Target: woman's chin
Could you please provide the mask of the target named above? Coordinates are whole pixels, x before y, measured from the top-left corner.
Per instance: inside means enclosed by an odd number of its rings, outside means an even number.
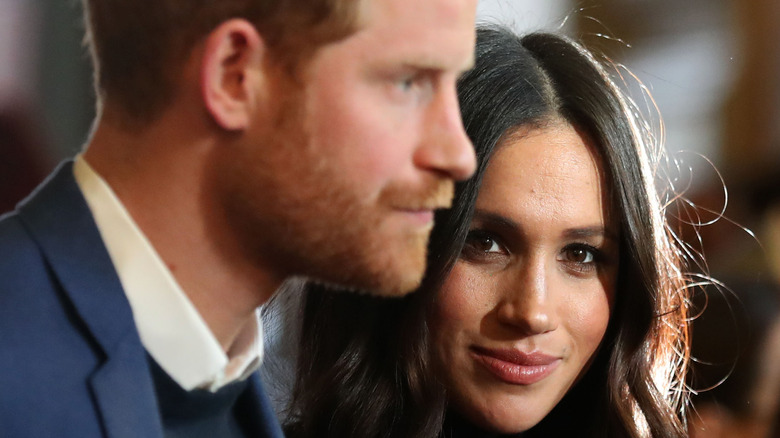
[[[511,412],[505,412],[502,416],[490,415],[483,415],[478,419],[474,419],[476,425],[480,428],[490,432],[505,435],[517,434],[527,431],[540,422],[543,418],[528,418],[526,413],[521,413],[513,415]]]

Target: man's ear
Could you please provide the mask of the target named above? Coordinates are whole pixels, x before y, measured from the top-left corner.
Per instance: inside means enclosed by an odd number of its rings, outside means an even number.
[[[209,34],[205,43],[201,69],[200,87],[203,100],[208,111],[219,126],[226,130],[239,131],[248,127],[253,112],[258,106],[258,99],[262,94],[260,89],[266,82],[263,69],[263,60],[266,50],[263,40],[253,25],[244,19],[231,19],[223,23]]]

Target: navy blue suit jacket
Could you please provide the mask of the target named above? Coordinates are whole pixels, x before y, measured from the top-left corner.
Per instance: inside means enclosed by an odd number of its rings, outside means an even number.
[[[162,428],[147,357],[136,329],[130,307],[89,209],[74,179],[71,161],[59,167],[52,176],[13,212],[0,218],[0,437],[162,438]],[[249,393],[243,400],[241,416],[254,427],[253,437],[282,437],[282,433],[256,372]]]

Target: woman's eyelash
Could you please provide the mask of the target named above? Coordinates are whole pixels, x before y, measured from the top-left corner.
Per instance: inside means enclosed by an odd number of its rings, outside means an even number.
[[[463,251],[466,256],[488,255],[507,252],[500,239],[492,233],[483,230],[475,229],[468,232]]]
[[[576,243],[565,246],[562,251],[561,260],[571,271],[578,275],[589,275],[595,273],[604,266],[607,260],[606,254],[600,249],[589,244],[583,243]]]
[[[603,251],[589,244],[581,243],[567,245],[563,250],[567,252],[571,255],[575,255],[575,257],[585,256],[585,260],[578,260],[582,263],[597,263],[602,261],[604,257]]]
[[[506,260],[510,253],[503,241],[496,233],[482,229],[472,229],[467,235],[461,254],[463,259],[479,263],[492,263]],[[574,242],[565,245],[561,248],[557,259],[568,270],[576,275],[589,275],[598,271],[610,260],[607,253],[602,249],[585,242]]]

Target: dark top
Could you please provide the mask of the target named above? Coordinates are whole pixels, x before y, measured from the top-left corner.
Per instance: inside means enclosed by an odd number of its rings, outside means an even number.
[[[507,435],[486,431],[479,428],[472,423],[456,413],[449,411],[446,415],[441,438],[518,438],[523,437],[522,433]]]
[[[153,359],[149,358],[150,366],[160,410],[165,438],[212,438],[216,437],[225,438],[244,438],[249,436],[239,422],[236,415],[238,397],[249,388],[249,380],[244,380],[231,383],[213,393],[207,390],[197,389],[190,391],[186,391],[167,374]]]

